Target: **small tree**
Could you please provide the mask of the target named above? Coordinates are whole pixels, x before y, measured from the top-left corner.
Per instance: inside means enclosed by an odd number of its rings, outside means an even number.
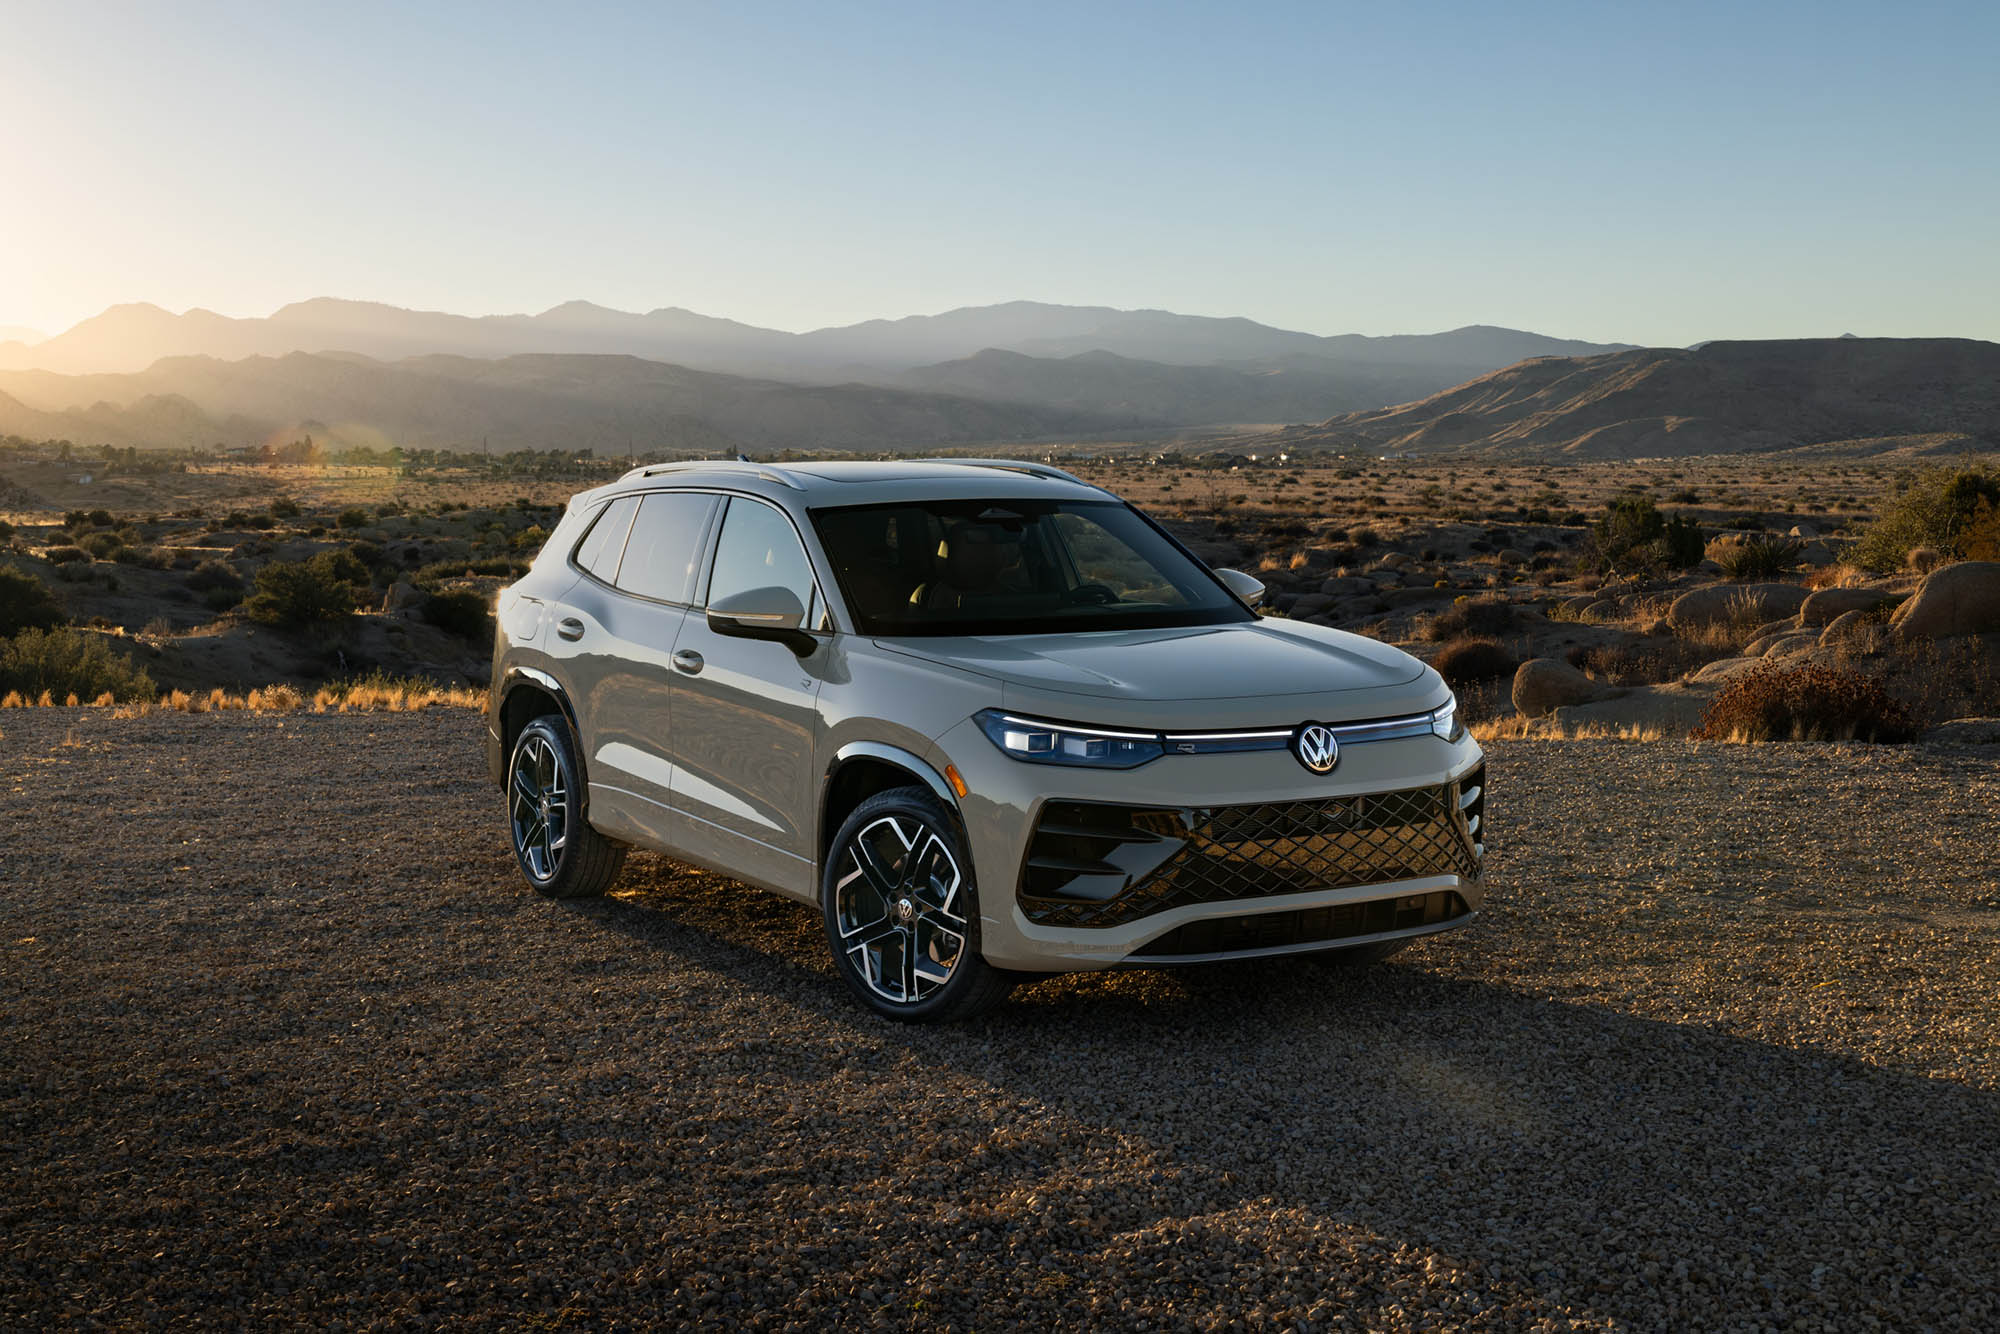
[[[49,630],[68,620],[60,604],[42,581],[31,574],[8,566],[0,566],[0,638],[7,638],[29,629]]]
[[[357,588],[368,587],[369,574],[360,561],[345,551],[325,551],[301,562],[273,561],[256,573],[258,592],[244,603],[244,611],[255,620],[269,624],[297,627],[344,618],[355,610]]]

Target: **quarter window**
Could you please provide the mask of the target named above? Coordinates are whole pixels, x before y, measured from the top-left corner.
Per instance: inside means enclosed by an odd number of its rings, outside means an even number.
[[[606,583],[613,582],[632,517],[638,506],[638,497],[624,495],[606,505],[576,548],[573,559],[578,567]]]
[[[686,492],[663,492],[644,495],[625,545],[622,562],[617,565],[616,585],[622,590],[658,601],[687,602],[700,551],[700,544],[716,501],[712,495]]]

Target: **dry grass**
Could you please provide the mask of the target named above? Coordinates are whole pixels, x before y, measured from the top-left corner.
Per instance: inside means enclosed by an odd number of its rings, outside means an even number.
[[[1468,730],[1475,740],[1483,744],[1499,740],[1539,739],[1604,740],[1639,742],[1658,742],[1666,739],[1666,732],[1656,725],[1590,723],[1565,727],[1549,718],[1531,719],[1519,713],[1472,724]]]
[[[112,709],[114,718],[138,718],[161,712],[199,713],[241,711],[262,714],[298,712],[407,712],[436,707],[483,708],[487,700],[483,691],[465,687],[445,686],[419,679],[372,678],[320,687],[309,696],[291,685],[275,684],[237,694],[218,688],[205,692],[170,691],[153,700],[117,705],[109,693],[85,702],[73,694],[58,700],[49,691],[31,699],[14,690],[0,700],[0,708],[96,707]]]

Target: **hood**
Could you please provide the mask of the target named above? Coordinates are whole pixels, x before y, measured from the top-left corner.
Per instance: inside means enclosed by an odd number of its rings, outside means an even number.
[[[1164,629],[989,637],[907,638],[880,642],[886,649],[993,677],[1004,683],[1004,707],[1076,721],[1191,728],[1365,719],[1425,711],[1443,701],[1444,686],[1420,660],[1376,640],[1280,618],[1238,624]]]

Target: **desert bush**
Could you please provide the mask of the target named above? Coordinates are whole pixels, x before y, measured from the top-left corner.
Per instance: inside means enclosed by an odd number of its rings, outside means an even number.
[[[335,527],[342,529],[353,529],[367,526],[371,522],[367,510],[356,507],[342,511],[335,519]]]
[[[62,545],[47,549],[43,554],[43,558],[53,564],[62,565],[91,560],[90,554],[81,548],[73,545]]]
[[[39,698],[44,692],[59,700],[72,696],[91,701],[107,694],[120,701],[152,697],[157,692],[148,674],[124,655],[112,650],[104,637],[65,628],[27,629],[0,643],[0,694],[18,691],[24,698]]]
[[[514,549],[532,554],[538,551],[548,538],[548,531],[538,524],[534,524],[523,530],[512,538],[511,544]]]
[[[517,578],[527,573],[528,565],[525,561],[500,557],[438,561],[420,567],[411,574],[412,581],[420,585],[437,582],[442,579],[479,576],[494,576]]]
[[[1514,627],[1516,620],[1514,608],[1504,601],[1467,599],[1458,602],[1431,620],[1424,630],[1426,638],[1439,643],[1471,637],[1488,637],[1505,633]]]
[[[218,589],[236,590],[242,588],[243,580],[238,571],[226,562],[213,557],[201,562],[186,578],[187,587],[198,592],[206,592]]]
[[[1681,514],[1664,515],[1649,497],[1626,493],[1607,502],[1605,514],[1594,523],[1592,533],[1595,560],[1601,569],[1660,568],[1684,569],[1692,566],[1702,559],[1703,541],[1699,526]]]
[[[274,561],[256,572],[257,593],[244,603],[244,611],[255,620],[269,624],[297,627],[343,618],[355,610],[357,586],[364,589],[370,581],[366,568],[346,551],[328,551],[298,562]]]
[[[1756,668],[1725,684],[1708,707],[1693,734],[1697,739],[1763,741],[1826,741],[1851,739],[1875,742],[1898,742],[1912,739],[1918,730],[1915,718],[1905,706],[1891,697],[1879,682],[1858,673],[1815,665],[1786,668],[1773,665]]]
[[[1935,548],[1945,561],[1971,557],[1968,542],[2000,551],[2000,472],[1985,463],[1968,466],[1938,466],[1921,472],[1889,502],[1879,518],[1864,530],[1850,558],[1865,568],[1886,574],[1905,567],[1914,548]]]
[[[89,511],[86,517],[88,524],[94,527],[112,527],[116,521],[109,511],[100,508]]]
[[[1753,538],[1721,537],[1707,547],[1707,556],[1719,565],[1723,574],[1729,580],[1746,581],[1769,579],[1787,571],[1797,564],[1804,547],[1803,541],[1786,537],[1761,536]]]
[[[93,558],[102,559],[112,558],[124,544],[114,533],[94,533],[81,539],[77,544]]]
[[[8,541],[13,537],[16,531],[15,526],[4,519],[0,519],[0,542]]]
[[[57,599],[41,580],[30,573],[7,566],[0,566],[0,638],[10,637],[28,629],[48,630],[64,623],[67,617]]]
[[[494,629],[486,598],[471,591],[429,593],[419,605],[420,614],[426,622],[447,632],[475,642],[492,640]]]
[[[1455,688],[1510,677],[1520,665],[1518,659],[1495,640],[1484,638],[1459,638],[1445,644],[1432,659],[1432,665],[1447,682]]]
[[[298,502],[288,497],[279,497],[271,502],[269,509],[271,514],[277,518],[285,519],[298,517],[302,512],[302,508]]]

